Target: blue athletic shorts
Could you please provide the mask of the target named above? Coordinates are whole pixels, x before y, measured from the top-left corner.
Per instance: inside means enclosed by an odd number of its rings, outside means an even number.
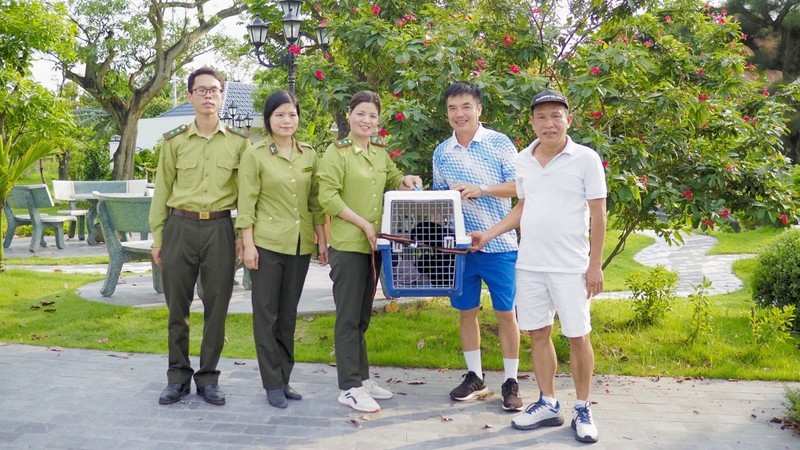
[[[513,310],[516,290],[515,275],[515,266],[517,258],[517,251],[497,253],[473,252],[465,254],[465,264],[463,276],[463,287],[461,295],[457,297],[450,297],[452,307],[459,310],[468,310],[480,306],[482,281],[486,283],[490,293],[494,310],[504,312]]]

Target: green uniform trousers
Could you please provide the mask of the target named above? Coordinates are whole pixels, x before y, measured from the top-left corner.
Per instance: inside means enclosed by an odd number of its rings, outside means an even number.
[[[335,335],[335,350],[339,389],[346,390],[361,386],[363,380],[369,379],[369,368],[365,335],[371,319],[373,302],[377,282],[376,277],[380,270],[381,261],[380,252],[369,254],[337,250],[329,248],[329,259],[331,267],[330,277],[333,282],[333,294],[336,308]]]
[[[259,368],[263,387],[268,391],[282,388],[289,383],[291,373],[295,362],[294,353],[294,339],[297,316],[297,309],[310,263],[310,255],[286,255],[257,247],[259,258],[257,270],[251,271],[252,288],[251,295],[253,314],[253,332]]]
[[[169,310],[168,333],[169,367],[167,373],[168,383],[188,384],[194,375],[196,385],[201,387],[212,384],[218,384],[219,372],[216,368],[224,345],[226,316],[233,288],[235,253],[235,235],[232,218],[224,218],[205,220],[192,220],[170,214],[165,224],[161,252],[165,298]],[[203,335],[200,352],[200,364],[197,373],[193,371],[189,357],[189,329],[190,309],[199,273],[204,293],[203,305],[204,311]]]

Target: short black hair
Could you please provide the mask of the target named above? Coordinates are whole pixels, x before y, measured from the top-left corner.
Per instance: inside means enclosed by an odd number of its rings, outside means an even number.
[[[380,97],[375,92],[367,90],[363,90],[358,92],[354,94],[349,103],[349,111],[353,111],[355,107],[362,103],[371,103],[375,105],[379,114],[381,110],[381,104]]]
[[[188,92],[193,92],[194,82],[196,77],[202,75],[210,75],[219,81],[221,89],[224,89],[225,82],[224,78],[220,73],[213,69],[209,67],[203,67],[194,71],[189,75],[187,83],[187,88]]]
[[[298,117],[300,117],[300,106],[296,96],[292,93],[286,90],[279,90],[270,94],[265,103],[263,114],[264,125],[267,132],[271,135],[272,133],[271,127],[269,122],[272,115],[276,109],[285,104],[290,103],[295,106]]]
[[[482,95],[480,90],[477,85],[467,82],[457,82],[450,85],[444,92],[444,98],[445,102],[452,97],[463,95],[470,95],[476,100],[478,104],[482,104]]]

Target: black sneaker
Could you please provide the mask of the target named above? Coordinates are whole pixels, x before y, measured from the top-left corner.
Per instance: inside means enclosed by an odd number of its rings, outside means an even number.
[[[457,387],[451,391],[450,395],[451,399],[458,401],[464,401],[472,399],[478,396],[484,395],[490,393],[483,380],[484,379],[479,378],[473,371],[469,371],[467,374],[463,375],[464,381]]]
[[[510,378],[505,381],[501,387],[502,397],[502,409],[508,411],[521,411],[523,408],[523,403],[519,391],[519,386],[516,379]]]

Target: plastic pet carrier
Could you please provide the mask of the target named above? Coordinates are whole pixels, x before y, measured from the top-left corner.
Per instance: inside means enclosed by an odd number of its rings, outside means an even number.
[[[461,294],[465,255],[471,243],[471,239],[465,232],[460,193],[456,191],[389,191],[384,194],[384,209],[381,232],[378,241],[378,247],[381,251],[385,277],[385,292],[394,297],[456,296]]]

